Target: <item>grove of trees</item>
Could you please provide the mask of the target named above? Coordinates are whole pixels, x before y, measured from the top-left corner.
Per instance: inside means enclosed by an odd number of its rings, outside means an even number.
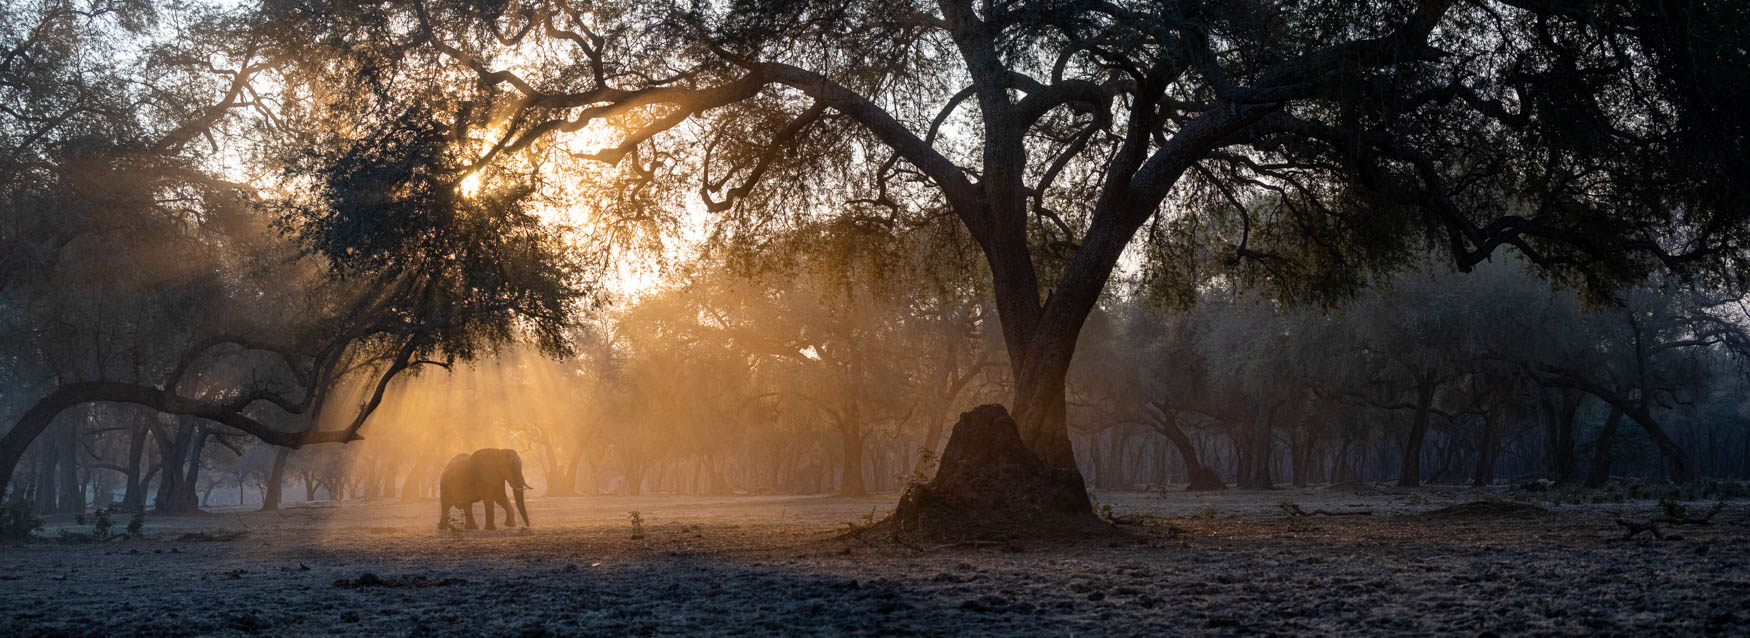
[[[1684,480],[1746,476],[1750,442],[1742,391],[1749,214],[1744,209],[1750,9],[1738,3],[1567,2],[1562,0],[825,2],[269,0],[247,5],[100,0],[17,0],[0,17],[0,441],[0,496],[57,512],[110,503],[182,512],[221,497],[276,507],[287,484],[324,498],[428,496],[448,455],[490,445],[524,448],[549,494],[819,492],[859,495],[927,478],[956,413],[980,403],[1007,403],[1029,451],[1099,487],[1258,488],[1351,480],[1488,484],[1534,476],[1594,486],[1624,474]]]

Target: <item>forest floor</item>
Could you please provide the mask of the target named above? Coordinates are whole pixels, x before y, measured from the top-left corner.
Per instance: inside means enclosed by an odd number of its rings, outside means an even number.
[[[1483,634],[1750,634],[1750,501],[1732,501],[1710,526],[1667,528],[1681,540],[1623,539],[1615,518],[1650,519],[1660,510],[1655,502],[1556,506],[1543,513],[1498,505],[1439,509],[1475,501],[1499,501],[1503,493],[1459,488],[1393,489],[1351,486],[1205,494],[1098,493],[1097,500],[1131,523],[1135,541],[918,548],[841,537],[847,526],[890,511],[895,495],[857,499],[818,497],[531,497],[532,531],[437,532],[434,502],[349,501],[339,506],[294,506],[278,512],[222,512],[190,517],[146,517],[145,538],[100,543],[0,545],[0,635],[594,635],[703,633],[715,635],[916,634],[928,635]],[[1366,510],[1372,516],[1286,516],[1284,501],[1310,510]],[[55,516],[44,535],[89,528]],[[633,540],[629,511],[640,512],[644,538]]]

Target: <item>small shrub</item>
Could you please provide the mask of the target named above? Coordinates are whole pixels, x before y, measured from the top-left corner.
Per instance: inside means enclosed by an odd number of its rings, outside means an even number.
[[[918,453],[919,462],[916,469],[902,476],[902,483],[908,488],[928,483],[935,470],[939,458],[935,451],[926,447],[920,447]]]
[[[1110,505],[1101,503],[1090,495],[1089,499],[1094,513],[1098,517],[1104,521],[1111,522],[1115,522],[1113,509]]]
[[[131,539],[139,539],[143,538],[143,511],[136,511],[126,527],[126,536]]]
[[[634,510],[629,512],[629,519],[632,529],[631,540],[640,540],[645,537],[644,530],[644,522],[639,511]]]
[[[36,533],[43,525],[43,521],[34,515],[28,502],[23,500],[16,500],[10,503],[0,504],[0,540],[19,541],[33,539]]]
[[[1298,516],[1298,505],[1290,501],[1285,499],[1278,501],[1277,506],[1278,510],[1282,513],[1284,517],[1294,517]]]
[[[102,541],[110,539],[112,535],[112,530],[114,523],[110,516],[111,512],[111,508],[105,508],[94,510],[93,531],[93,536],[95,540]]]
[[[1206,505],[1202,514],[1202,518],[1207,521],[1212,521],[1216,519],[1218,515],[1217,510],[1211,505]]]

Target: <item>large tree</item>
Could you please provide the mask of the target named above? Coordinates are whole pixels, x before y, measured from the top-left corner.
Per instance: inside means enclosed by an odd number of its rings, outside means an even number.
[[[1563,278],[1601,294],[1662,264],[1738,280],[1746,225],[1735,199],[1744,165],[1744,124],[1730,113],[1745,91],[1742,39],[1750,10],[1732,3],[1403,0],[1392,2],[897,2],[413,2],[370,4],[276,1],[268,10],[297,36],[352,55],[388,56],[374,67],[430,80],[400,85],[394,101],[446,95],[455,122],[479,125],[473,170],[533,163],[528,155],[605,161],[620,193],[599,203],[603,215],[694,206],[723,214],[719,237],[746,236],[795,216],[835,215],[846,202],[899,223],[944,212],[958,219],[984,254],[1013,374],[1015,414],[1027,445],[1054,466],[1073,465],[1064,420],[1064,382],[1079,330],[1125,252],[1145,230],[1157,280],[1182,299],[1210,271],[1229,270],[1297,298],[1351,291],[1373,273],[1399,266],[1421,246],[1442,246],[1462,270],[1510,246]]]
[[[551,353],[566,349],[563,331],[583,294],[577,267],[544,223],[525,209],[531,188],[508,179],[467,197],[434,178],[456,160],[453,147],[418,110],[354,115],[348,120],[368,143],[315,117],[277,120],[258,84],[291,85],[286,53],[262,36],[268,23],[252,13],[184,7],[162,25],[147,5],[44,2],[22,13],[30,30],[3,34],[10,55],[0,65],[0,86],[10,107],[0,113],[0,135],[14,150],[0,170],[8,223],[0,229],[0,309],[9,339],[41,373],[0,442],[0,493],[29,445],[63,412],[97,402],[125,403],[211,422],[283,447],[354,439],[396,375],[429,363],[444,365],[525,335]],[[285,177],[250,185],[228,181],[218,156],[275,152]],[[327,400],[363,385],[356,410]],[[160,26],[179,37],[159,38],[147,32]],[[304,114],[287,105],[277,115]]]

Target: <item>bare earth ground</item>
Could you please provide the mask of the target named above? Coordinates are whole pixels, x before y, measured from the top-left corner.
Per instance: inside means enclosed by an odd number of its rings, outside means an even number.
[[[1710,527],[1674,528],[1682,540],[1621,540],[1615,516],[1652,517],[1655,503],[1567,506],[1529,517],[1434,516],[1425,511],[1501,495],[1472,489],[1381,490],[1348,487],[1207,494],[1096,494],[1116,515],[1147,514],[1134,542],[1004,546],[910,547],[840,538],[846,525],[890,510],[893,496],[858,499],[791,497],[603,497],[530,499],[534,531],[437,533],[435,503],[351,502],[338,506],[147,519],[147,539],[75,545],[48,542],[0,547],[0,635],[635,635],[692,633],[740,635],[889,634],[958,635],[1487,634],[1750,634],[1750,502],[1732,502]],[[1284,500],[1311,509],[1374,511],[1373,516],[1286,518],[1277,504]],[[184,533],[248,530],[234,541],[184,540]],[[631,540],[630,510],[644,518],[645,539]],[[73,524],[58,516],[44,535]]]

